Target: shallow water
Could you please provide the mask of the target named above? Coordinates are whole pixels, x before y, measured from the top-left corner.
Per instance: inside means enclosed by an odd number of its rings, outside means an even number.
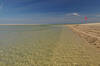
[[[50,60],[49,59],[52,55],[52,50],[50,49],[53,49],[56,44],[56,43],[59,39],[60,34],[63,27],[64,26],[58,25],[39,25],[37,26],[33,25],[35,26],[0,26],[0,66],[2,65],[3,66],[33,66],[33,65],[38,63],[39,64],[45,64],[45,62],[49,63]]]
[[[30,26],[26,25],[28,26],[0,26],[0,66],[95,66],[100,65],[99,63],[100,59],[100,53],[96,52],[97,50],[91,47],[87,44],[81,39],[80,38],[77,34],[73,33],[67,26],[63,25],[38,25]]]

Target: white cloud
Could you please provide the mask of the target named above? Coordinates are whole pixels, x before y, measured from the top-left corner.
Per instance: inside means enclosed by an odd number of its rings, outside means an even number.
[[[73,16],[81,16],[77,13],[72,13]]]
[[[78,13],[70,13],[66,14],[66,16],[80,16],[80,14]]]

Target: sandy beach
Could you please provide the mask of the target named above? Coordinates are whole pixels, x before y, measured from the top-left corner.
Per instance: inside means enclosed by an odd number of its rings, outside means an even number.
[[[83,38],[85,39],[83,40],[85,40],[91,45],[94,47],[98,48],[99,50],[100,48],[100,23],[90,23],[86,24],[81,24],[73,25],[69,25],[69,27],[75,31]]]

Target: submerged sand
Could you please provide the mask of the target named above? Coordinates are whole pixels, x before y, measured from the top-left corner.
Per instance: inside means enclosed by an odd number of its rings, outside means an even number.
[[[38,26],[0,26],[0,29],[4,29],[2,30],[0,30],[0,66],[98,66],[100,61],[100,53],[97,49],[90,47],[91,46],[86,43],[88,42],[83,41],[78,34],[75,33],[69,28],[64,25],[42,25]],[[7,30],[4,30],[5,29]]]

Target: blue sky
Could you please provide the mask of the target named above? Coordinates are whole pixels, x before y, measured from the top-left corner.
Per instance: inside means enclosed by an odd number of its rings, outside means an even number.
[[[100,22],[100,0],[0,0],[0,24],[55,24],[72,23],[79,23],[84,22],[84,16],[87,16],[88,18],[88,22]]]

